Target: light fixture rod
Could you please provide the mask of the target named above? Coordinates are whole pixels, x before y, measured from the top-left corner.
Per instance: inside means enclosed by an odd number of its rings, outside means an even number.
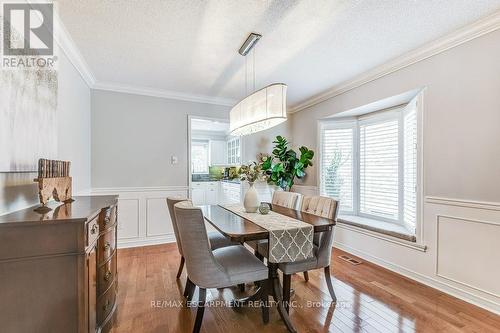
[[[262,36],[262,35],[255,33],[250,33],[250,34],[245,41],[238,51],[242,56],[246,56],[256,44],[258,41]]]

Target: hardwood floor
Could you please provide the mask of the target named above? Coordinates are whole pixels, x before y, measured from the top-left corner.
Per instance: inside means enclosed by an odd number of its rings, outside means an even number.
[[[330,298],[322,270],[309,272],[310,281],[306,284],[302,274],[292,276],[292,287],[295,291],[290,316],[298,332],[500,332],[500,317],[494,314],[367,262],[355,266],[338,258],[343,252],[335,248],[331,265],[334,288],[338,299],[337,307],[330,306]],[[180,279],[175,279],[180,258],[174,244],[118,250],[119,287],[117,324],[112,333],[181,332],[191,332],[196,312],[195,308],[187,308],[180,305],[184,301],[182,294],[186,279],[185,270]],[[215,304],[206,309],[201,331],[206,333],[243,332],[286,332],[275,307],[270,308],[270,323],[263,326],[259,308],[245,308],[236,310]],[[207,291],[207,300],[218,301],[231,300],[234,296],[241,297],[242,293],[236,287],[231,289]],[[252,293],[253,286],[248,285],[246,293]]]

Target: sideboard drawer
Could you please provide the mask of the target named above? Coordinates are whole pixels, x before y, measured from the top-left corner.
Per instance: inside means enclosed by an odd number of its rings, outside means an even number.
[[[99,297],[97,301],[97,317],[98,325],[101,325],[103,322],[111,312],[115,304],[116,300],[117,288],[117,284],[113,282],[113,285],[108,289],[106,293]]]
[[[87,223],[87,240],[86,245],[88,246],[90,245],[98,238],[99,234],[99,230],[98,219],[96,218]]]
[[[112,257],[104,264],[98,268],[98,295],[100,295],[108,289],[108,288],[115,279],[116,274],[117,270],[116,255],[113,253]]]
[[[116,223],[117,217],[117,206],[115,205],[101,210],[101,212],[99,215],[99,223],[101,230],[102,231],[103,231],[112,226]]]
[[[116,227],[113,227],[105,232],[105,233],[101,235],[98,241],[98,264],[102,264],[113,254],[116,248]]]

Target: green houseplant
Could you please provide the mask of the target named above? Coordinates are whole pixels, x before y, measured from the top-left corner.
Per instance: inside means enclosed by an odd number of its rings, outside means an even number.
[[[306,147],[303,146],[299,148],[300,156],[292,149],[288,147],[288,141],[283,136],[277,136],[274,142],[275,146],[270,157],[265,155],[261,157],[261,165],[262,171],[266,174],[268,183],[270,184],[274,184],[286,191],[290,189],[294,184],[295,178],[303,178],[306,174],[305,169],[309,166],[313,165],[311,161],[314,156],[314,152]]]

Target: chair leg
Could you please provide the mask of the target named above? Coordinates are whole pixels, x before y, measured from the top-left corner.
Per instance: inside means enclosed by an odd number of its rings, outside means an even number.
[[[309,280],[309,278],[308,271],[304,271],[303,274],[305,281],[308,282]]]
[[[179,279],[182,273],[182,271],[184,266],[185,260],[185,259],[182,255],[178,270],[176,278]]]
[[[330,267],[328,266],[324,268],[325,276],[326,281],[329,292],[333,301],[334,302],[338,301],[337,300],[333,287],[330,274]]]
[[[289,312],[290,297],[291,289],[291,275],[287,274],[283,274],[283,300],[285,309],[288,314]]]
[[[187,301],[191,301],[196,287],[188,277],[186,283],[186,284],[184,292],[184,297],[186,297]]]
[[[261,291],[260,289],[261,297],[261,301],[262,319],[264,324],[268,324],[269,322],[269,308],[268,303],[269,289],[269,285],[268,287],[269,282],[266,280],[260,282],[261,286]]]
[[[200,331],[201,326],[203,318],[205,306],[206,296],[206,289],[204,288],[199,288],[199,299],[197,309],[197,313],[193,330],[193,333],[199,333]]]

